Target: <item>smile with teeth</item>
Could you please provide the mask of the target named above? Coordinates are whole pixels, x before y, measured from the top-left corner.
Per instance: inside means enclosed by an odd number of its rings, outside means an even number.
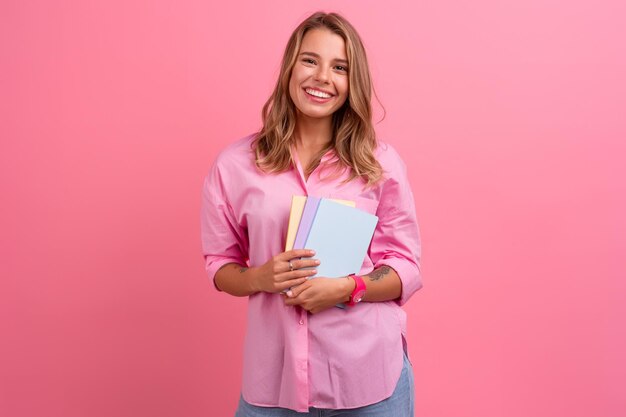
[[[305,90],[307,93],[316,97],[323,98],[328,98],[332,97],[332,95],[322,92],[312,89],[307,88]]]

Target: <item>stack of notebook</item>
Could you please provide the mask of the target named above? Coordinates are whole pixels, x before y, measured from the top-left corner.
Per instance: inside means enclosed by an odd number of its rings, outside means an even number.
[[[378,217],[356,208],[354,201],[338,200],[308,196],[294,196],[292,202],[285,251],[293,249],[311,249],[316,251],[315,258],[320,260],[316,274],[310,277],[321,277],[336,278],[358,273],[361,268],[378,221]],[[346,307],[342,303],[338,307]]]

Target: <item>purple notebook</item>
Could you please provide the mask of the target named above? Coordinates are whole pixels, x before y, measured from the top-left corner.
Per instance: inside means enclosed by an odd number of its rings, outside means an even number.
[[[302,215],[296,235],[293,247],[293,249],[304,249],[304,246],[307,239],[314,219],[321,200],[321,197],[308,196],[306,200]]]

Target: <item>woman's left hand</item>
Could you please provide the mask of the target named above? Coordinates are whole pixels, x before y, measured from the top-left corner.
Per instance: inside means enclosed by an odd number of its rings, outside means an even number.
[[[343,302],[347,302],[354,286],[353,280],[349,277],[339,278],[333,278],[318,277],[308,280],[303,283],[291,288],[291,296],[283,294],[284,300],[286,305],[299,305],[306,310],[313,314],[320,312]]]

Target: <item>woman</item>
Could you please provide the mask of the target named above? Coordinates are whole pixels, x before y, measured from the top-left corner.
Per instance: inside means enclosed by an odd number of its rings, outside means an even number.
[[[420,243],[413,198],[402,159],[390,145],[377,140],[372,124],[370,75],[365,50],[355,29],[339,14],[317,12],[301,23],[291,35],[284,54],[280,75],[273,94],[263,108],[263,127],[259,132],[240,139],[220,152],[204,182],[201,222],[203,251],[208,275],[217,290],[237,296],[248,296],[248,319],[244,350],[244,368],[241,396],[236,416],[413,416],[413,371],[406,349],[406,314],[400,307],[422,286],[419,267]],[[380,217],[359,276],[309,279],[318,263],[309,249],[284,251],[287,224],[293,195],[307,195],[356,201],[356,207]],[[334,305],[347,302],[350,307],[341,310]]]

